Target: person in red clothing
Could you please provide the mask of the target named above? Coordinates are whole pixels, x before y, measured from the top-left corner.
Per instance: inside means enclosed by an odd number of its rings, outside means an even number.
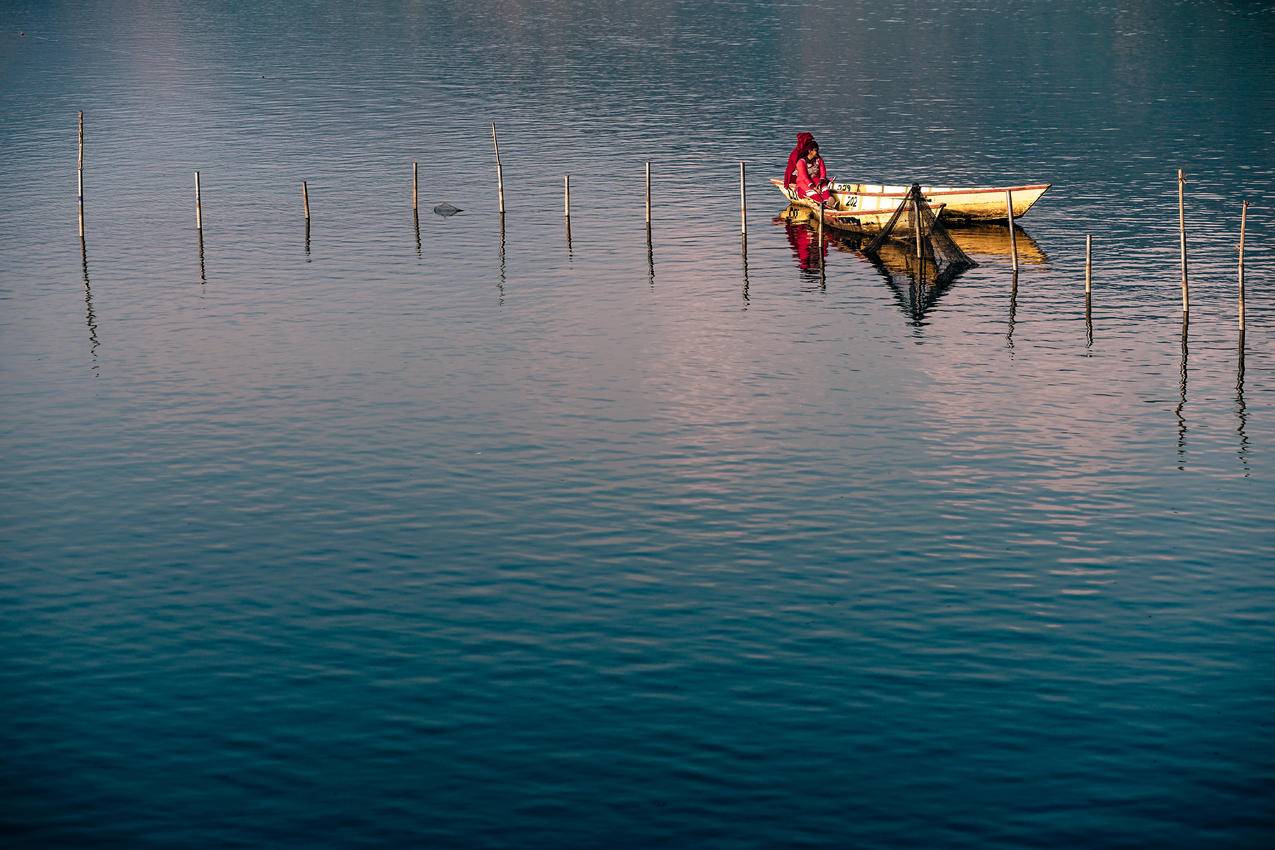
[[[790,154],[784,178],[785,185],[793,189],[799,198],[809,199],[821,204],[827,204],[831,198],[831,185],[827,177],[826,167],[819,153],[818,144],[810,133],[798,133],[796,145]]]
[[[799,159],[796,168],[796,184],[798,196],[809,199],[821,204],[827,204],[831,198],[830,184],[827,175],[825,164],[820,156],[817,143],[812,142],[803,157]]]

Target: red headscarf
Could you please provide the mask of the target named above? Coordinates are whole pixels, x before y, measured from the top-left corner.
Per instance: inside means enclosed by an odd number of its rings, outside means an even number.
[[[794,182],[797,163],[801,158],[805,156],[810,147],[816,144],[813,135],[807,132],[802,132],[797,135],[797,144],[790,153],[783,181],[785,186],[789,185]]]

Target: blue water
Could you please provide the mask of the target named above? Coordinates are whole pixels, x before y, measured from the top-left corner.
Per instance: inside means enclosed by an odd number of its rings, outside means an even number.
[[[120,3],[4,2],[0,17],[0,830],[15,847],[919,847],[1266,847],[1275,837],[1275,251],[1275,7],[1268,3],[716,3]],[[770,185],[799,129],[814,132],[836,177],[904,182],[1054,184],[1022,223],[1023,268],[1013,279],[1005,228],[956,235],[981,265],[918,301],[900,268],[878,269],[840,242],[812,265]],[[1179,295],[1176,169],[1185,169],[1192,312],[1184,330]],[[1242,199],[1248,198],[1246,334],[1236,328],[1236,245]],[[76,111],[86,112],[86,241],[76,235]],[[498,217],[489,122],[499,127],[509,212]],[[747,252],[738,234],[738,160],[749,162]],[[1094,295],[1085,322],[1084,235],[1094,235]],[[643,163],[655,174],[650,248],[643,217]],[[202,173],[204,232],[194,231],[193,171]],[[420,162],[421,216],[410,213],[411,161]],[[571,233],[562,223],[562,176],[572,179]],[[302,221],[300,181],[309,184],[312,224]],[[449,219],[429,211],[446,200],[465,210]]]

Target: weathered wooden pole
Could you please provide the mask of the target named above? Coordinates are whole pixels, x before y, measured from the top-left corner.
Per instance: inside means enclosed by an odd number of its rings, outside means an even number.
[[[1092,263],[1091,254],[1092,238],[1090,234],[1087,234],[1085,248],[1085,292],[1087,297],[1092,293]]]
[[[651,182],[651,164],[648,160],[645,164],[645,220],[649,229],[652,219]]]
[[[196,227],[202,234],[202,203],[201,196],[200,175],[199,171],[194,171],[196,209]]]
[[[1014,215],[1012,203],[1012,192],[1006,189],[1006,196],[1007,218],[1009,230],[1011,246],[1012,268],[1016,274],[1019,269],[1019,258],[1017,248]]]
[[[503,182],[503,168],[501,160],[495,123],[492,121],[491,130],[494,150],[495,152],[498,188],[499,213],[503,216],[505,212],[505,198]]]
[[[923,260],[923,251],[921,227],[921,216],[919,195],[914,192],[912,200],[913,214],[913,224],[915,243],[915,249],[919,261]]]
[[[1243,200],[1241,211],[1241,223],[1238,258],[1238,313],[1239,327],[1242,335],[1245,328],[1245,296],[1244,263],[1245,235],[1247,210],[1249,205],[1247,200]]]
[[[1181,283],[1182,305],[1183,312],[1189,312],[1189,290],[1184,211],[1184,192],[1185,176],[1182,169],[1178,169],[1177,175],[1178,185],[1179,227],[1181,262]]]
[[[570,219],[570,189],[569,174],[564,175],[564,218]]]
[[[306,222],[309,222],[310,218],[310,208],[308,196],[308,187],[307,182],[303,180],[301,190],[302,188],[303,209]]]
[[[412,161],[412,182],[411,203],[413,212],[418,210],[418,165],[417,161]]]
[[[83,179],[84,151],[84,114],[81,110],[78,114],[77,135],[77,144],[78,148],[77,159],[77,184],[78,224],[79,234],[82,240],[85,234],[84,221],[84,202]]]
[[[746,165],[744,161],[739,161],[739,168],[740,190],[740,216],[741,234],[747,236],[747,218],[746,195]]]

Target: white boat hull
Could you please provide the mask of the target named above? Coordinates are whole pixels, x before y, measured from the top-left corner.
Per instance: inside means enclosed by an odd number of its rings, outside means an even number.
[[[944,209],[944,223],[949,225],[977,221],[1003,221],[1007,220],[1006,193],[1010,191],[1015,219],[1022,218],[1052,184],[1032,184],[1028,185],[1001,187],[961,187],[921,186],[922,192],[930,204]],[[845,212],[858,217],[869,227],[880,227],[894,211],[911,188],[899,184],[833,183],[833,195],[837,202],[838,212]],[[770,180],[791,203],[799,202],[794,193],[778,180]]]

